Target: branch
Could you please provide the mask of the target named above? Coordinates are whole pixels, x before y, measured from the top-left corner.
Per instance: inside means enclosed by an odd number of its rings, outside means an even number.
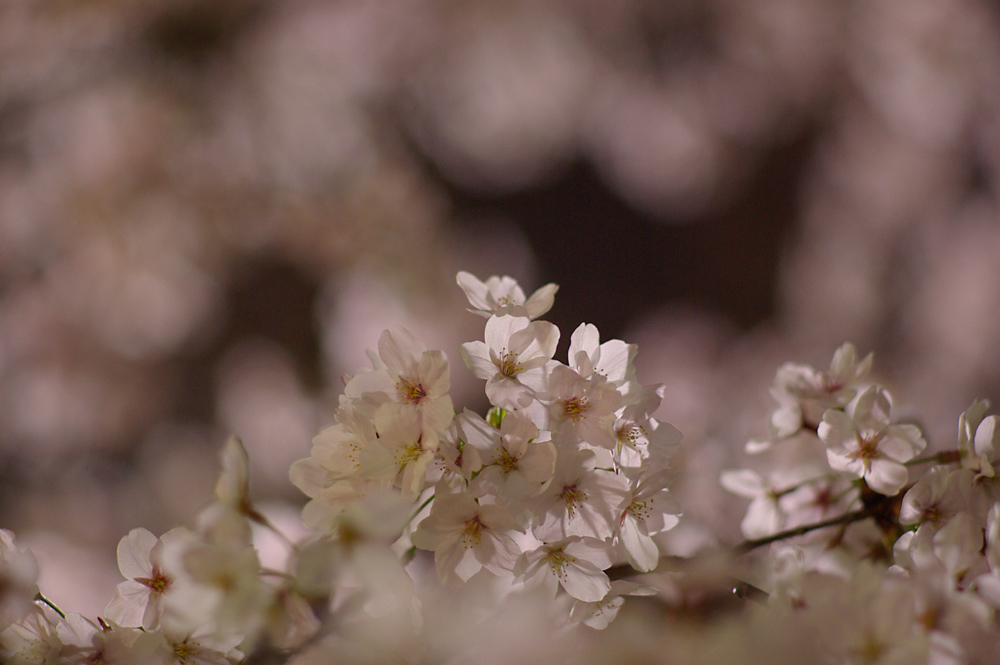
[[[872,517],[871,509],[865,508],[860,510],[852,511],[830,519],[782,531],[763,538],[746,540],[733,547],[732,552],[737,555],[744,554],[757,548],[778,541],[798,536],[827,527],[848,524]]]

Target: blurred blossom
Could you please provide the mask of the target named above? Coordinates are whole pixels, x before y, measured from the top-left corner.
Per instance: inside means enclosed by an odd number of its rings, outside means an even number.
[[[253,469],[254,487],[268,493],[276,493],[289,488],[287,470],[304,452],[303,442],[309,441],[320,426],[313,401],[302,393],[291,359],[280,347],[255,341],[248,341],[228,352],[221,360],[218,368],[217,386],[220,423],[224,430],[238,435],[245,444]]]
[[[172,246],[180,235],[169,224],[157,229],[153,223],[117,238],[102,238],[94,233],[75,255],[59,265],[52,273],[59,299],[65,302],[66,309],[90,326],[114,351],[126,357],[157,357],[173,352],[193,336],[211,331],[220,311],[218,285]]]
[[[95,617],[102,614],[110,597],[106,590],[112,590],[121,580],[114,556],[108,556],[107,549],[84,546],[67,540],[56,533],[48,532],[18,533],[19,544],[34,553],[39,563],[39,586],[47,597],[58,606],[70,608],[82,614]]]
[[[635,205],[652,210],[671,209],[691,214],[704,211],[722,176],[723,146],[705,127],[700,117],[683,112],[668,93],[641,85],[632,90],[623,90],[621,83],[615,82],[599,96],[595,107],[595,123],[590,138],[594,145],[595,159],[618,189]]]
[[[415,133],[422,145],[452,180],[476,188],[515,188],[535,181],[572,156],[572,147],[577,137],[578,121],[590,75],[590,54],[570,21],[544,4],[521,3],[501,8],[484,3],[473,3],[440,18],[441,23],[427,54],[407,86],[416,104]]]
[[[954,144],[968,129],[970,117],[984,99],[995,100],[1000,86],[995,75],[1000,63],[1000,49],[995,12],[982,3],[954,0],[943,2],[921,0],[904,6],[889,2],[862,3],[856,6],[848,48],[849,61],[858,84],[889,126],[915,143],[941,149]]]

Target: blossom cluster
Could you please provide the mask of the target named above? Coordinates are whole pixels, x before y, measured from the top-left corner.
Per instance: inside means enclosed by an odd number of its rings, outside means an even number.
[[[751,500],[740,528],[748,539],[741,550],[770,545],[761,573],[771,591],[769,610],[783,613],[791,610],[817,641],[814,646],[836,662],[901,662],[968,663],[991,662],[1000,650],[995,614],[1000,605],[1000,489],[993,469],[1000,457],[1000,430],[986,400],[977,400],[960,416],[955,446],[918,458],[928,444],[918,426],[893,419],[891,394],[882,386],[868,380],[873,356],[859,357],[853,345],[845,344],[837,350],[827,371],[792,362],[780,366],[771,391],[779,406],[771,415],[769,437],[747,443],[747,451],[755,455],[787,445],[795,462],[762,475],[748,469],[724,471],[720,480],[726,489]]]
[[[784,455],[766,473],[740,468],[722,473],[721,485],[750,502],[741,526],[745,540],[734,547],[708,549],[685,560],[664,551],[661,535],[679,523],[680,508],[670,490],[680,432],[655,417],[664,389],[636,381],[634,344],[601,339],[595,325],[581,324],[570,335],[566,362],[556,359],[560,330],[542,318],[552,306],[557,287],[551,283],[528,297],[511,277],[479,279],[463,271],[457,278],[473,313],[485,318],[482,339],[461,345],[460,359],[483,385],[489,406],[483,412],[457,408],[450,397],[450,361],[401,326],[384,331],[367,367],[346,378],[333,423],[318,432],[309,457],[293,463],[289,478],[308,498],[301,520],[314,534],[299,543],[286,538],[255,506],[250,492],[249,459],[239,438],[226,443],[214,499],[194,521],[158,536],[139,527],[118,543],[118,566],[124,578],[102,615],[93,620],[60,610],[39,591],[37,560],[0,529],[0,662],[21,665],[186,665],[354,663],[717,662],[798,663],[806,653],[825,663],[991,663],[1000,651],[1000,491],[995,470],[1000,460],[1000,429],[985,400],[976,401],[960,416],[956,445],[927,454],[928,443],[919,426],[898,419],[888,390],[869,379],[874,360],[844,343],[826,370],[789,362],[779,368],[771,392],[777,402],[766,437],[746,444],[751,455]],[[289,555],[282,569],[264,567],[254,538],[262,529],[278,535]]]
[[[595,325],[581,324],[571,335],[567,364],[554,359],[561,331],[554,324],[538,319],[551,308],[557,287],[550,283],[527,298],[513,279],[493,277],[484,282],[463,271],[457,279],[475,313],[486,318],[483,340],[462,344],[460,355],[472,374],[483,380],[491,408],[485,415],[466,409],[456,413],[449,395],[449,363],[442,352],[429,350],[404,327],[384,331],[371,369],[361,370],[347,381],[334,424],[316,436],[311,457],[292,465],[291,480],[312,499],[302,513],[306,525],[334,535],[340,527],[340,516],[349,505],[373,494],[394,491],[427,509],[417,510],[409,538],[413,548],[433,552],[438,579],[445,585],[466,582],[482,571],[517,584],[546,587],[554,597],[560,589],[581,604],[610,603],[611,580],[604,571],[617,561],[627,560],[637,571],[654,569],[660,555],[653,536],[676,525],[679,510],[669,494],[668,459],[681,438],[675,428],[652,417],[663,397],[660,386],[642,386],[636,381],[633,361],[637,348],[620,340],[601,341]]]
[[[97,621],[60,611],[36,589],[37,566],[31,553],[18,548],[11,533],[0,531],[0,660],[5,663],[116,664],[283,662],[330,652],[381,660],[387,633],[415,636],[438,616],[428,583],[455,601],[462,587],[485,587],[490,598],[558,607],[563,625],[607,626],[627,593],[649,593],[639,585],[611,580],[605,570],[627,560],[637,571],[653,570],[661,554],[653,537],[677,524],[679,509],[670,496],[668,460],[681,438],[677,430],[651,416],[661,402],[662,388],[637,383],[633,363],[637,348],[620,340],[601,341],[595,325],[583,324],[572,333],[567,364],[554,359],[560,331],[540,318],[552,305],[557,286],[549,284],[527,298],[514,279],[493,277],[483,282],[466,272],[457,276],[474,312],[486,318],[483,341],[465,343],[460,354],[471,372],[483,380],[491,406],[485,414],[455,408],[449,395],[450,367],[444,352],[428,349],[406,328],[385,330],[369,367],[347,380],[334,423],[316,435],[310,457],[292,465],[290,480],[309,497],[301,518],[317,535],[301,543],[286,542],[289,553],[287,570],[266,570],[254,545],[252,526],[276,530],[254,506],[249,493],[249,457],[238,438],[227,442],[213,502],[199,514],[194,528],[178,527],[158,536],[143,528],[133,529],[118,545],[118,562],[124,581]],[[433,559],[434,575],[421,575],[422,562]],[[413,649],[413,644],[399,638],[396,655]]]

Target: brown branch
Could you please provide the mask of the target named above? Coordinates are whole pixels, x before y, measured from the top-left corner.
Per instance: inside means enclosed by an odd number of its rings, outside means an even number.
[[[860,510],[852,511],[830,519],[797,527],[776,533],[762,538],[745,540],[732,548],[732,552],[737,555],[744,554],[757,548],[775,542],[798,536],[827,527],[848,524],[866,519],[872,516],[871,510],[866,508]]]

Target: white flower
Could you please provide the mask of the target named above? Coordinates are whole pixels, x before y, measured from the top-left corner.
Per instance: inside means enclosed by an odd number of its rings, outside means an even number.
[[[59,657],[62,646],[56,628],[46,617],[43,611],[38,606],[32,606],[24,617],[0,632],[0,663],[7,665],[56,665],[60,663]]]
[[[534,525],[531,532],[541,541],[553,541],[573,535],[604,539],[612,536],[620,518],[618,509],[629,490],[628,480],[612,471],[595,468],[595,456],[589,451],[580,451],[562,447],[558,452],[553,480],[541,495],[530,500],[533,511]]]
[[[30,551],[22,550],[15,542],[13,532],[0,528],[0,631],[23,618],[32,606],[32,602],[38,592],[37,582],[38,565],[34,555]]]
[[[668,423],[663,423],[652,417],[662,401],[663,385],[641,387],[633,391],[627,398],[625,405],[616,412],[617,416],[613,428],[617,439],[616,460],[620,468],[630,475],[646,475],[664,470],[668,467],[669,461],[679,446],[682,436],[678,430]]]
[[[899,520],[901,524],[930,524],[936,529],[961,512],[970,511],[976,508],[972,492],[974,473],[971,469],[957,469],[939,465],[928,470],[926,474],[917,480],[904,496],[900,507]],[[976,510],[981,515],[985,518],[985,511]]]
[[[667,473],[660,473],[645,477],[626,496],[619,508],[621,515],[616,533],[616,539],[625,551],[629,564],[638,571],[646,572],[655,568],[659,559],[659,550],[652,536],[672,528],[677,524],[680,507],[667,490]]]
[[[496,431],[480,416],[466,408],[462,413],[457,415],[440,438],[437,452],[427,471],[427,479],[429,483],[435,483],[443,479],[451,481],[468,480],[482,468],[482,461],[476,445],[470,443],[475,439],[489,440]]]
[[[558,286],[552,283],[547,284],[536,291],[526,301],[524,292],[514,279],[506,275],[502,277],[490,276],[484,283],[468,272],[462,271],[457,274],[456,279],[473,308],[468,310],[487,318],[496,314],[513,313],[535,319],[543,315],[552,307]]]
[[[550,543],[546,543],[534,550],[523,553],[514,566],[514,575],[530,586],[537,584],[551,590],[553,596],[560,586],[572,597],[585,602],[597,602],[604,598],[610,590],[610,580],[603,571],[611,565],[611,551],[607,542],[596,539],[574,536]]]
[[[250,464],[248,454],[241,440],[236,437],[230,437],[224,447],[221,455],[222,467],[215,489],[216,500],[200,512],[197,518],[199,528],[204,534],[216,528],[233,529],[235,535],[245,542],[249,543],[251,538],[250,519],[259,523],[266,523],[265,518],[253,508],[249,495],[249,482]]]
[[[853,401],[845,412],[833,409],[826,411],[817,433],[827,447],[828,462],[834,470],[856,478],[863,478],[871,489],[886,495],[896,495],[906,484],[909,477],[904,463],[926,447],[926,442],[917,426],[906,424],[891,425],[889,418],[891,401],[887,391],[872,385]]]
[[[977,472],[977,477],[992,479],[995,475],[995,466],[1000,459],[998,448],[1000,448],[1000,430],[997,415],[983,417],[990,404],[987,400],[977,400],[959,418],[958,446],[961,456],[962,467],[972,469]]]
[[[163,594],[170,589],[175,575],[165,569],[163,554],[165,543],[190,539],[194,535],[180,528],[169,531],[158,538],[146,529],[141,527],[132,530],[119,543],[117,550],[118,566],[126,581],[119,584],[115,596],[105,610],[105,617],[118,625],[151,628],[157,627],[163,612]]]
[[[426,431],[439,434],[448,426],[454,415],[454,408],[448,392],[450,385],[449,366],[445,353],[435,350],[430,352],[408,329],[396,327],[383,332],[378,343],[379,358],[385,367],[357,373],[345,386],[344,394],[353,405],[365,415],[373,416],[382,405],[388,402],[416,412],[420,423]]]
[[[456,577],[465,582],[483,567],[497,575],[510,570],[520,553],[519,548],[508,532],[522,530],[508,511],[503,507],[493,504],[479,504],[466,493],[453,494],[437,494],[429,516],[421,521],[411,538],[414,546],[435,552],[435,561],[439,577],[443,582]]]
[[[209,627],[220,637],[240,634],[250,638],[264,622],[264,613],[270,604],[275,591],[260,578],[260,562],[255,547],[228,537],[225,529],[213,533],[214,540],[204,540],[194,537],[165,541],[163,556],[166,570],[176,571],[168,593],[163,596],[164,609],[160,627],[178,633]]]
[[[152,665],[231,665],[232,661],[227,654],[241,641],[239,637],[218,638],[206,626],[187,631],[166,627],[162,630],[143,633],[136,641],[134,648],[134,662]]]
[[[57,633],[62,644],[61,655],[74,665],[131,665],[135,664],[134,644],[143,633],[141,629],[117,626],[103,621],[101,627],[79,614],[70,613],[57,626]]]
[[[870,372],[873,356],[870,352],[864,359],[858,360],[856,348],[850,343],[844,343],[835,352],[828,371],[818,370],[806,364],[788,362],[780,366],[771,389],[772,396],[778,401],[780,406],[771,416],[771,439],[785,439],[797,433],[803,426],[816,427],[826,410],[845,407],[855,396],[859,385]],[[752,441],[748,446],[749,452],[760,452],[770,444],[765,441]]]
[[[416,497],[425,486],[427,468],[434,459],[438,448],[438,435],[423,428],[417,416],[412,410],[400,410],[391,404],[386,404],[375,414],[375,427],[379,437],[361,452],[359,474],[364,478],[374,480],[392,480],[407,496]]]
[[[610,340],[601,344],[598,329],[592,324],[581,323],[572,334],[568,354],[568,364],[584,378],[588,378],[595,373],[601,375],[624,394],[630,391],[625,387],[635,380],[635,371],[632,363],[637,351],[637,346],[617,339]]]
[[[485,342],[475,341],[461,345],[460,353],[466,365],[476,377],[487,380],[486,393],[491,403],[499,407],[510,410],[529,406],[535,398],[537,392],[544,390],[548,371],[553,363],[552,358],[559,340],[559,329],[551,323],[540,321],[531,321],[524,316],[503,315],[490,317],[485,328]]]
[[[329,481],[355,476],[359,472],[361,451],[377,438],[375,427],[370,418],[350,409],[340,408],[337,412],[335,424],[325,427],[312,440],[313,446],[310,454],[315,463],[327,471]]]
[[[484,466],[470,485],[470,492],[477,497],[487,493],[496,497],[498,503],[509,505],[542,491],[546,483],[552,479],[555,467],[556,451],[551,441],[538,439],[539,431],[532,421],[517,411],[509,411],[503,418],[499,432],[482,421],[494,434],[486,442],[471,438],[469,444],[478,445],[478,455]]]
[[[622,396],[615,386],[599,375],[593,374],[586,379],[568,366],[558,365],[551,369],[546,396],[543,401],[548,405],[553,440],[557,442],[583,442],[596,448],[615,449],[619,439],[614,427],[616,418],[615,413],[622,403]]]
[[[741,525],[741,531],[746,538],[761,538],[780,531],[784,527],[785,515],[779,504],[783,489],[774,482],[769,482],[752,469],[724,470],[720,476],[720,484],[731,493],[751,500]]]

